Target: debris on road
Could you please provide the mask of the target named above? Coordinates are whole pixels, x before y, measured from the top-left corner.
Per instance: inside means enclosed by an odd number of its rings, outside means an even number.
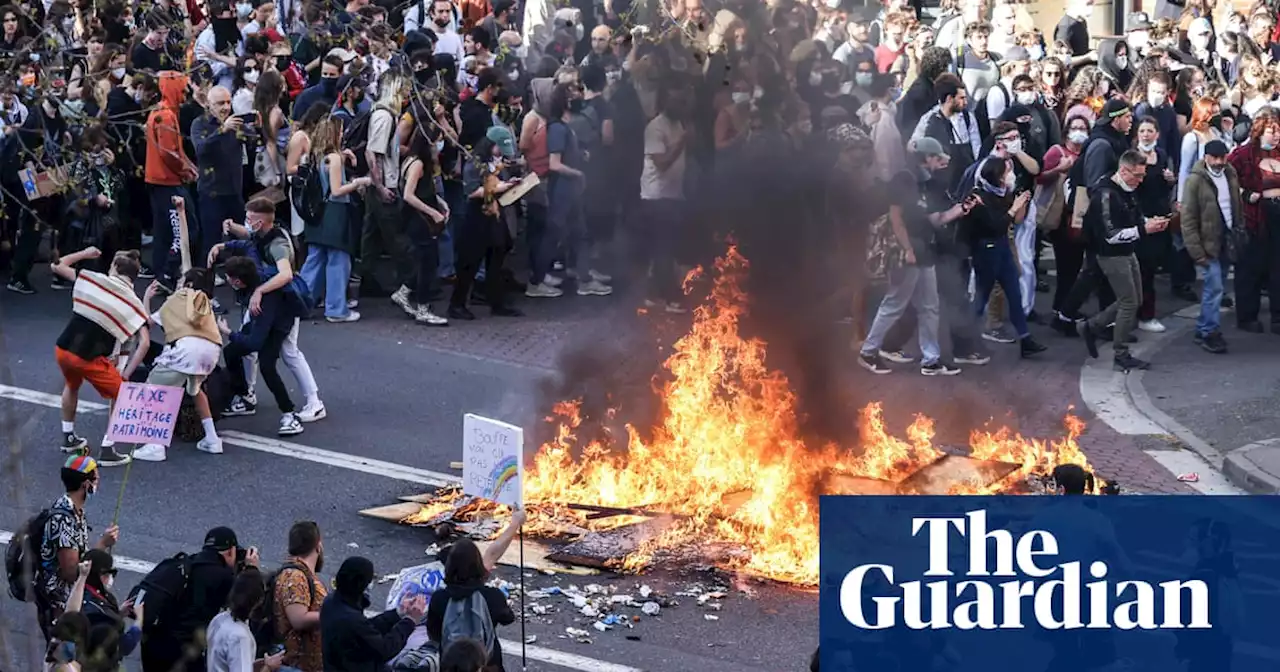
[[[661,610],[661,608],[659,604],[655,602],[647,602],[642,605],[642,612],[650,616],[655,616],[659,614]]]
[[[708,621],[719,621],[719,616],[711,614],[704,614],[704,619]]]
[[[1177,480],[1182,482],[1193,483],[1197,483],[1200,479],[1198,473],[1194,472],[1189,472],[1177,476]]]

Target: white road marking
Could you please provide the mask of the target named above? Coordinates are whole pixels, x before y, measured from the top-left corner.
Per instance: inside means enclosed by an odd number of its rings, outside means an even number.
[[[231,430],[218,433],[225,444],[285,457],[307,461],[393,479],[438,487],[447,487],[461,484],[461,478],[453,474],[442,473],[354,455],[321,449],[277,439]]]
[[[0,398],[5,398],[17,401],[31,403],[57,409],[61,409],[61,399],[60,395],[46,393],[28,389],[0,384]],[[77,408],[79,413],[92,413],[106,410],[108,406],[102,403],[79,400]]]
[[[528,658],[539,662],[584,672],[644,672],[642,669],[595,659],[580,655],[533,645],[524,645]],[[156,564],[143,560],[114,555],[114,566],[118,569],[132,573],[143,574],[149,573]],[[501,645],[508,656],[518,657],[522,644],[516,641],[501,639]],[[0,545],[7,545],[14,535],[8,531],[0,530]],[[370,610],[365,615],[374,616],[381,612]]]

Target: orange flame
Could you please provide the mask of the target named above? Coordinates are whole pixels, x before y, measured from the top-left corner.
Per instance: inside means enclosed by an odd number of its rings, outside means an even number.
[[[818,497],[833,472],[897,482],[943,456],[933,444],[934,429],[932,420],[918,414],[902,440],[888,433],[879,403],[869,405],[860,413],[861,453],[836,447],[810,448],[799,438],[795,397],[784,375],[767,367],[765,342],[741,337],[738,326],[747,302],[741,287],[748,262],[733,246],[715,264],[716,275],[709,300],[695,310],[692,329],[676,342],[664,366],[671,376],[659,389],[663,406],[660,420],[647,437],[629,425],[626,450],[616,450],[608,442],[579,440],[583,421],[578,400],[556,403],[548,420],[556,425],[556,437],[542,446],[525,477],[524,498],[536,509],[573,503],[623,508],[648,508],[685,516],[622,563],[625,569],[641,569],[656,551],[719,541],[743,549],[725,562],[749,573],[790,582],[813,584],[818,580]],[[1061,441],[1028,440],[1005,429],[972,432],[973,458],[1017,463],[1017,476],[1043,472],[1062,462],[1086,464],[1075,440],[1084,424],[1068,415],[1069,435]],[[999,485],[961,484],[956,491],[974,493],[997,489]],[[697,268],[686,279],[686,286],[701,274]]]

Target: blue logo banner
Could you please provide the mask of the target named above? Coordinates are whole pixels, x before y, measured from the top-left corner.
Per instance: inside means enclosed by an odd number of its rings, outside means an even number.
[[[1084,672],[1088,671],[1243,672],[1280,670],[1280,639],[1271,616],[1280,604],[1280,497],[1127,496],[823,496],[820,505],[820,669],[824,672],[992,672]]]

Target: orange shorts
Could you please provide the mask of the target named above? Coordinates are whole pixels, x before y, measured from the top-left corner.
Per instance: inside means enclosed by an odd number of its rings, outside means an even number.
[[[84,381],[88,381],[102,397],[111,400],[116,399],[123,381],[119,372],[107,357],[99,357],[88,361],[60,347],[55,347],[55,357],[67,384],[72,390],[79,390]]]

